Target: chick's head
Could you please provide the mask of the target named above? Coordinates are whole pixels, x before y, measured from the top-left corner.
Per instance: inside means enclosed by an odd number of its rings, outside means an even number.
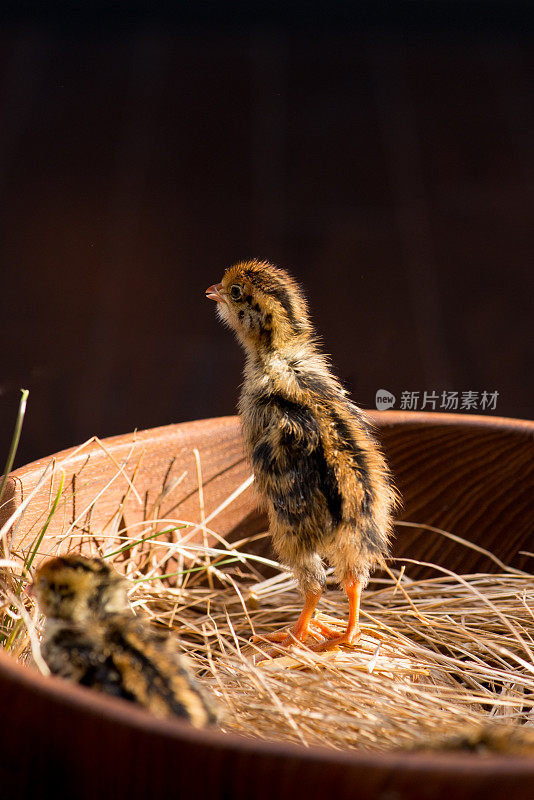
[[[248,349],[276,349],[311,335],[312,331],[305,299],[297,283],[287,272],[268,263],[254,260],[240,262],[227,269],[220,283],[212,286],[206,292],[207,297],[216,301],[218,314],[222,321],[234,330],[242,344]]]
[[[91,617],[122,611],[128,607],[127,594],[128,585],[126,580],[100,559],[93,559],[80,556],[56,557],[44,563],[36,572],[32,592],[36,597],[41,611],[48,616],[72,622],[81,622]]]

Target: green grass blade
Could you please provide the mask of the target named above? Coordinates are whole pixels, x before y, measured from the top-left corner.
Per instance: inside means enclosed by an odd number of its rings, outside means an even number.
[[[8,477],[11,472],[18,446],[25,414],[27,401],[30,390],[22,389],[21,394],[15,427],[13,434],[1,485],[0,490],[0,504],[4,492]]]
[[[65,475],[62,471],[60,479],[59,487],[53,503],[45,523],[44,523],[43,527],[35,541],[33,548],[30,552],[25,562],[24,567],[27,572],[29,571],[48,527],[57,508],[63,489]]]
[[[126,551],[141,543],[154,539],[166,533],[171,533],[182,528],[189,527],[187,524],[182,524],[168,528],[161,531],[130,542],[118,549],[105,555],[104,558],[110,558]]]
[[[208,568],[205,566],[201,566],[184,570],[161,575],[138,579],[133,580],[132,583],[138,583],[150,581],[161,580],[171,577],[202,571]],[[236,558],[231,558],[229,559],[225,559],[212,565],[218,568],[220,566],[231,563],[234,563],[242,559]]]
[[[57,508],[62,493],[65,475],[62,471],[60,479],[59,488],[47,518],[28,555],[24,562],[23,575],[29,573],[31,567],[47,529]],[[15,624],[7,639],[4,639],[4,646],[7,651],[11,649],[19,634],[23,628],[23,622],[19,619]],[[25,578],[23,577],[18,581],[18,586],[15,592],[16,596],[20,598]],[[12,606],[12,610],[17,610]]]

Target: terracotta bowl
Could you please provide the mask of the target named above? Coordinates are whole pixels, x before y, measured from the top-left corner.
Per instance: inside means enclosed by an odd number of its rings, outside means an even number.
[[[344,752],[271,743],[193,729],[177,721],[162,721],[130,704],[105,697],[54,678],[44,678],[0,651],[0,703],[5,730],[0,751],[0,779],[4,797],[37,795],[50,786],[58,797],[162,798],[172,796],[253,800],[260,798],[378,798],[388,800],[427,798],[502,798],[507,793],[516,800],[533,797],[534,760],[497,756]],[[170,489],[159,512],[195,521],[199,519],[198,474],[194,448],[199,452],[206,514],[212,513],[250,474],[243,452],[238,418],[230,417],[175,425],[90,443],[22,467],[11,475],[0,516],[0,527],[17,508],[23,511],[9,534],[15,547],[27,547],[45,520],[63,469],[65,476],[63,500],[47,531],[41,551],[53,550],[66,526],[80,535],[90,519],[91,531],[106,530],[120,502],[127,525],[140,521],[165,484]],[[373,416],[404,501],[402,518],[443,528],[482,546],[512,566],[528,570],[529,560],[518,551],[533,549],[531,520],[534,501],[534,423],[506,419],[421,413],[377,412]],[[424,529],[398,528],[396,554],[444,565],[459,572],[490,571],[498,567],[482,553],[459,546]],[[252,489],[248,489],[217,514],[213,527],[227,538],[262,527],[265,522],[255,510]],[[188,475],[172,490],[174,482],[186,469]],[[137,494],[128,485],[134,471]]]

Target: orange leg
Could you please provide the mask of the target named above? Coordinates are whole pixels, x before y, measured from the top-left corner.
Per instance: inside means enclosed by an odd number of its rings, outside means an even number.
[[[361,636],[361,632],[359,626],[359,618],[360,600],[362,588],[362,582],[357,580],[349,579],[344,581],[343,586],[348,598],[349,604],[349,619],[345,633],[341,635],[323,623],[318,623],[315,619],[314,623],[320,629],[321,633],[327,637],[327,641],[312,645],[311,649],[317,652],[324,652],[342,644],[352,645],[356,643]]]
[[[250,641],[269,641],[279,643],[282,647],[286,647],[297,642],[304,642],[307,638],[309,634],[314,632],[310,630],[310,623],[314,624],[316,623],[311,621],[316,607],[322,594],[322,591],[315,593],[306,594],[304,607],[297,621],[292,627],[279,630],[269,634],[253,636]]]

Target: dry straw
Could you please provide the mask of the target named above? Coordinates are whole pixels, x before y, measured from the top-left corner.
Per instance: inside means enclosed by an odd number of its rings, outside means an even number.
[[[249,551],[267,532],[229,545],[217,533],[217,509],[207,516],[200,490],[200,526],[180,519],[158,519],[157,511],[170,488],[165,485],[146,522],[129,527],[124,524],[123,506],[115,510],[107,534],[65,525],[65,535],[53,550],[43,553],[42,534],[15,553],[7,545],[0,563],[2,598],[0,634],[5,648],[21,660],[47,671],[38,652],[39,615],[22,593],[33,559],[53,554],[61,543],[62,552],[90,544],[93,554],[107,558],[133,582],[130,598],[134,611],[179,636],[200,678],[218,697],[224,712],[223,730],[264,739],[379,751],[413,746],[490,721],[532,727],[534,720],[534,576],[500,565],[498,574],[459,575],[432,564],[434,577],[415,581],[409,576],[418,562],[406,559],[391,560],[387,574],[374,578],[363,598],[361,617],[363,636],[355,647],[318,654],[301,647],[266,656],[262,644],[250,644],[251,634],[271,631],[296,621],[302,602],[291,575],[273,559],[263,558]],[[324,621],[342,626],[347,613],[346,600],[337,587],[330,586],[319,606]],[[430,528],[429,535],[453,537],[458,547],[473,546],[451,533]],[[250,478],[222,504],[228,506],[250,482]],[[50,500],[51,515],[57,506],[62,487]],[[135,493],[135,469],[128,480],[130,492]],[[201,486],[200,455],[194,454]],[[124,474],[124,464],[117,464],[117,475]]]

